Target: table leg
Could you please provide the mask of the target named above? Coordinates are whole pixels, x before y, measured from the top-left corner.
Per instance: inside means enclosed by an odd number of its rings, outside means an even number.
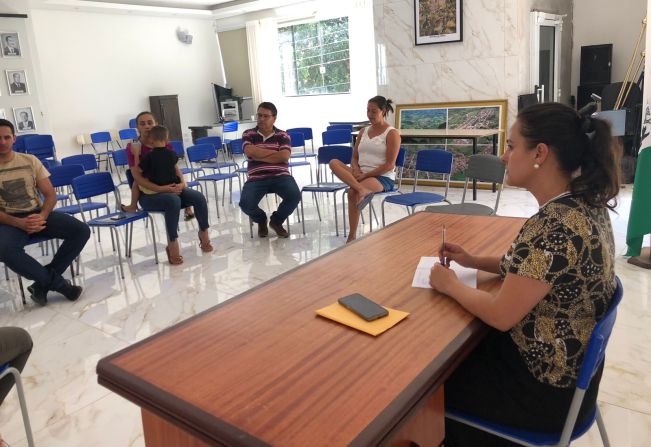
[[[410,447],[415,445],[421,447],[437,447],[442,444],[444,437],[444,398],[443,387],[440,387],[434,394],[402,427],[396,435],[389,442],[389,447]]]
[[[494,134],[492,138],[492,153],[497,156],[497,143],[498,135],[500,134]],[[496,183],[493,183],[492,186],[492,190],[494,194],[496,191]]]
[[[165,420],[143,408],[142,413],[143,429],[146,447],[210,447],[214,445],[206,443]],[[218,447],[222,444],[213,444]]]
[[[476,179],[473,179],[473,201],[477,201],[477,183]],[[473,144],[473,150],[472,152],[474,156],[477,152],[477,137],[473,137],[475,138],[472,138]]]

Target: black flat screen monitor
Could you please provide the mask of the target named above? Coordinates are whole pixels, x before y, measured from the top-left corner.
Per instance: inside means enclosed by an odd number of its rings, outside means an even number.
[[[221,108],[221,102],[227,100],[232,97],[232,89],[221,86],[213,83],[213,97],[214,97],[218,120],[222,120],[223,114]]]

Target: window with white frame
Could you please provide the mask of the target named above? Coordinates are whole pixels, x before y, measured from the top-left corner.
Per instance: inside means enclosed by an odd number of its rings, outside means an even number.
[[[294,96],[350,93],[350,64],[348,16],[332,19],[283,27],[278,29],[281,63],[281,73],[282,91],[285,96]]]

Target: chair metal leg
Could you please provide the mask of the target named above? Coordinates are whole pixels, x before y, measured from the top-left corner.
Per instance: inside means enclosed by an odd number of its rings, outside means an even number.
[[[118,242],[116,245],[118,254],[118,258],[120,274],[122,279],[126,278],[125,277],[122,263],[121,252],[120,244]],[[113,239],[113,232],[117,230],[113,227],[109,227],[110,229],[111,235]],[[115,234],[115,238],[117,239],[119,235]]]
[[[153,244],[155,259],[155,263],[158,264],[159,262],[156,246],[156,237],[154,225],[152,216],[150,214],[147,219],[152,221],[151,222],[150,228],[151,226]]]
[[[301,196],[301,201],[300,201],[302,220],[302,226],[303,234],[305,237],[306,233],[305,226],[304,211],[304,207],[302,197],[302,193]]]
[[[26,305],[26,299],[22,279],[20,275],[18,275],[18,279],[20,291],[21,292],[22,304],[25,305]]]
[[[337,193],[333,194],[334,208],[334,218],[335,222],[336,234],[337,238],[339,236],[338,227],[337,205],[336,198],[336,194]]]
[[[602,440],[604,447],[610,447],[610,444],[606,430],[604,422],[597,404],[596,413],[596,419],[598,427]]]
[[[4,377],[9,374],[13,374],[19,401],[24,425],[27,439],[28,447],[34,447],[34,443],[31,425],[29,418],[24,391],[20,374],[17,368],[9,367],[0,374],[0,379]]]

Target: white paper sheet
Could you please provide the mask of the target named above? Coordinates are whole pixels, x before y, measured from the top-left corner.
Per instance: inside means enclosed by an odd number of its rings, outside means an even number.
[[[429,281],[430,271],[435,263],[439,262],[439,257],[421,257],[420,261],[416,269],[412,283],[412,287],[423,288],[431,288]],[[463,267],[456,263],[452,263],[450,267],[455,273],[461,282],[471,287],[476,288],[477,286],[477,270],[475,269]]]

